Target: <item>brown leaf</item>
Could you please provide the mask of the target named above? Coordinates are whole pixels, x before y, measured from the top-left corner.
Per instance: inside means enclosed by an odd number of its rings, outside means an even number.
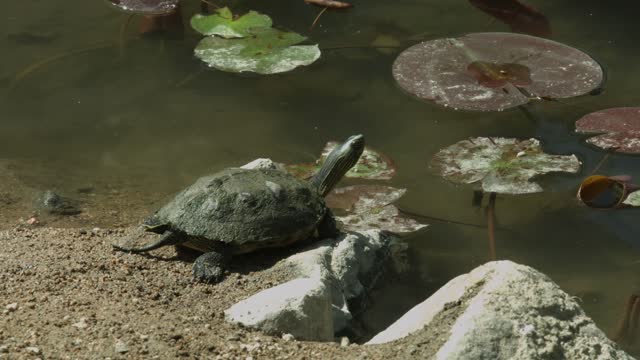
[[[349,3],[340,1],[332,0],[305,0],[305,3],[317,5],[319,6],[326,7],[334,9],[342,9],[351,8],[353,5]]]

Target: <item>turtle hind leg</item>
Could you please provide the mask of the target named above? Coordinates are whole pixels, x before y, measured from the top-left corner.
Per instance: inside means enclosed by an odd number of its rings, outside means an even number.
[[[156,249],[165,246],[172,245],[176,245],[181,243],[185,241],[183,236],[181,234],[170,231],[166,231],[159,239],[152,243],[141,247],[131,247],[123,246],[116,244],[112,244],[113,248],[118,250],[127,252],[136,253],[144,252]]]
[[[202,282],[214,284],[218,283],[224,279],[226,268],[232,257],[231,252],[226,249],[219,249],[219,250],[208,252],[201,255],[196,259],[193,265],[193,275],[195,279]]]

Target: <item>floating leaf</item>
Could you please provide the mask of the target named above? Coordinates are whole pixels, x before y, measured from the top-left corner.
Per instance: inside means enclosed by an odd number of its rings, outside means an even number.
[[[626,175],[618,176],[593,175],[586,178],[582,183],[578,191],[577,197],[586,205],[592,208],[601,209],[612,209],[626,206],[640,206],[640,196],[637,192],[640,186],[631,183],[631,177]]]
[[[227,6],[216,11],[216,13],[208,16],[197,14],[192,17],[191,21],[191,25],[193,29],[206,36],[217,35],[226,38],[241,38],[251,36],[256,29],[265,28],[271,28],[272,22],[269,16],[252,11],[235,19]]]
[[[354,167],[345,174],[345,177],[354,178],[358,178],[376,180],[389,180],[395,175],[396,169],[391,159],[384,155],[366,146],[363,153]],[[287,170],[293,174],[301,178],[309,178],[319,170],[321,165],[335,147],[340,144],[337,142],[332,141],[327,143],[323,149],[319,160],[314,163],[286,165]]]
[[[416,96],[458,109],[487,111],[492,110],[501,110],[525,104],[532,98],[568,98],[588,93],[601,86],[603,79],[603,71],[599,64],[589,56],[578,50],[556,42],[527,35],[508,33],[474,33],[458,38],[437,39],[420,43],[407,49],[400,54],[393,65],[393,76],[403,89]],[[499,72],[506,69],[509,76],[497,88],[493,80],[504,80]],[[483,67],[499,71],[479,71]]]
[[[146,15],[164,15],[172,13],[177,9],[180,0],[107,0],[108,3],[114,6],[118,9],[125,12]]]
[[[634,107],[621,107],[608,109],[588,114],[576,121],[576,132],[580,133],[595,134],[603,134],[588,139],[587,142],[601,148],[614,150],[615,152],[640,154],[640,108]]]
[[[635,192],[631,192],[623,202],[623,204],[634,207],[640,207],[640,191],[633,191]]]
[[[547,37],[551,37],[551,29],[548,21],[546,17],[536,9],[517,0],[469,0],[472,5],[508,25],[512,31],[524,33],[536,36]]]
[[[574,173],[578,171],[581,164],[575,155],[551,155],[543,153],[538,140],[534,139],[522,140],[506,138],[487,138],[480,137],[464,140],[441,150],[432,158],[430,165],[433,171],[455,183],[470,183],[481,182],[481,189],[486,192],[517,194],[541,192],[542,188],[536,183],[528,181],[532,177],[550,172],[557,172],[561,171]]]
[[[311,64],[320,57],[320,51],[317,45],[302,45],[292,46],[305,40],[306,38],[296,33],[288,32],[270,28],[255,30],[251,37],[236,39],[226,39],[213,36],[202,39],[195,49],[195,55],[210,66],[220,70],[231,72],[243,72],[248,71],[263,74],[271,74],[289,71],[299,66]]]
[[[365,230],[373,228],[398,233],[407,233],[416,231],[428,225],[418,223],[414,219],[403,217],[397,208],[392,203],[402,196],[407,190],[385,186],[375,185],[357,185],[334,189],[326,198],[327,205],[332,209],[336,209],[336,219],[343,224],[343,229],[352,231]],[[347,213],[342,216],[338,216],[340,210]]]

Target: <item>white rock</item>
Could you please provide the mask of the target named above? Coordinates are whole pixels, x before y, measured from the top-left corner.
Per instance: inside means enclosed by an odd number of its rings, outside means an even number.
[[[12,312],[17,310],[18,308],[18,304],[16,303],[10,303],[5,306],[5,308],[8,312]]]
[[[227,321],[240,323],[248,327],[258,328],[267,333],[275,334],[285,332],[293,335],[298,339],[328,341],[333,339],[333,322],[331,308],[331,295],[321,276],[318,272],[314,277],[296,279],[258,293],[234,305],[225,311],[225,317]]]
[[[341,346],[344,347],[348,346],[350,345],[350,341],[348,337],[342,337],[340,343]]]
[[[295,340],[295,338],[292,334],[286,333],[282,335],[282,339],[287,342]]]
[[[8,353],[9,351],[9,346],[7,345],[1,345],[0,348],[0,353]]]
[[[273,162],[271,159],[265,158],[258,158],[242,166],[241,167],[241,168],[246,169],[280,169],[280,168],[277,163]]]
[[[387,329],[370,340],[367,344],[385,343],[412,334],[429,334],[429,329],[436,329],[440,333],[445,331],[451,334],[437,352],[435,359],[550,359],[554,358],[573,359],[633,359],[605,336],[574,300],[547,277],[531,268],[508,261],[497,261],[488,263],[452,280],[431,297],[411,310]],[[445,316],[437,323],[432,321],[439,316]],[[451,326],[444,325],[451,321]]]

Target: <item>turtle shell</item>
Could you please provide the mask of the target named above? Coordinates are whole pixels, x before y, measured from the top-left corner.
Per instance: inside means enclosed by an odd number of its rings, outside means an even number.
[[[176,195],[174,199],[157,211],[148,222],[167,224],[169,229],[191,236],[193,239],[183,245],[207,252],[214,241],[230,244],[235,253],[249,252],[259,248],[283,246],[310,237],[327,210],[324,200],[311,184],[282,171],[267,169],[251,169],[231,168],[199,179],[192,185]]]

